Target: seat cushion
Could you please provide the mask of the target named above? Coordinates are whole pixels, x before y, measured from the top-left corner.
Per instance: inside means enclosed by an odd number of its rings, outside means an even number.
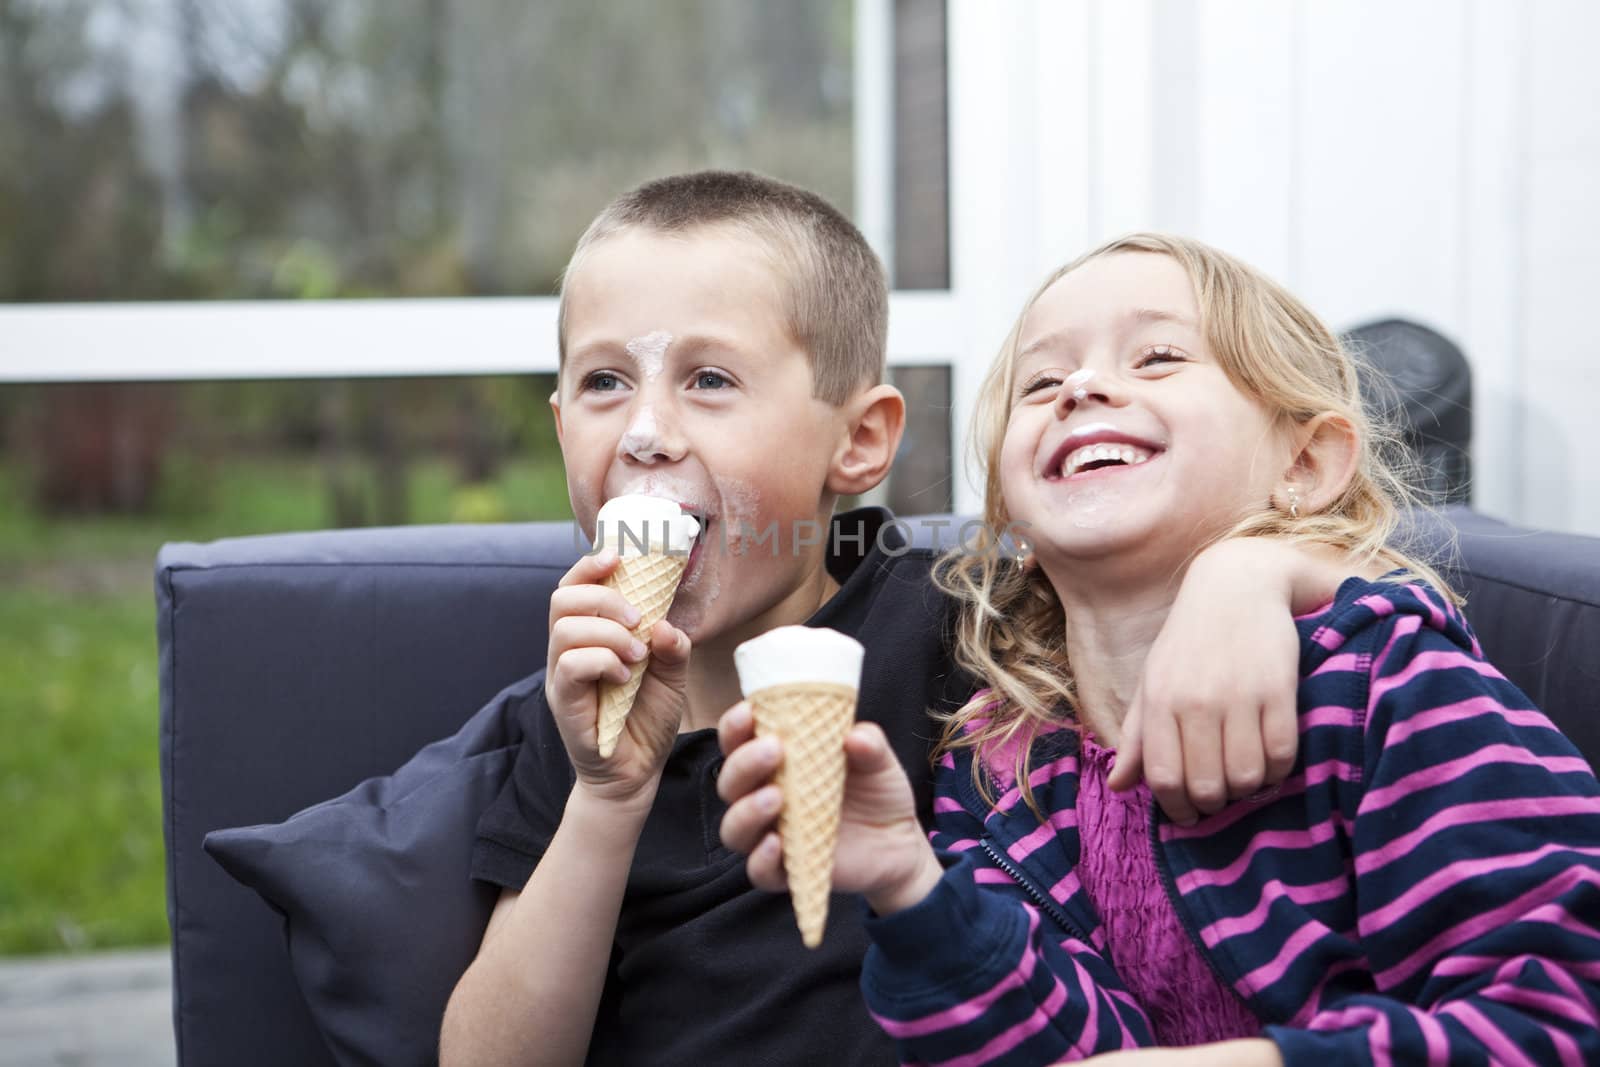
[[[436,1063],[440,1021],[454,986],[475,955],[498,891],[469,877],[470,859],[479,815],[497,795],[510,772],[521,735],[518,708],[544,684],[542,671],[505,689],[452,736],[426,746],[392,774],[366,780],[343,795],[301,811],[283,822],[213,831],[204,838],[204,848],[235,879],[255,891],[283,919],[292,970],[315,1021],[339,1063],[400,1065]]]
[[[1453,560],[1447,547],[1447,568],[1467,598],[1465,613],[1480,638],[1486,657],[1544,711],[1595,767],[1600,771],[1600,539],[1514,526],[1461,507],[1446,510],[1455,536]]]

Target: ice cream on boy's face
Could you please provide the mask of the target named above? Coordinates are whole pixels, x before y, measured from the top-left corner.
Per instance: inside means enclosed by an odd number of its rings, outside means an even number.
[[[598,538],[598,510],[609,498],[641,492],[671,499],[693,513],[701,527],[669,619],[706,653],[721,635],[755,633],[809,615],[828,590],[822,548],[792,534],[801,522],[826,530],[835,499],[828,485],[840,444],[848,438],[849,410],[817,396],[810,352],[792,336],[787,295],[794,284],[787,270],[779,270],[768,244],[735,226],[710,225],[670,234],[631,224],[591,245],[564,281],[565,348],[558,391],[552,398],[574,518],[581,529]],[[750,540],[776,523],[778,544]]]
[[[700,523],[692,516],[684,513],[678,503],[663,497],[639,494],[628,494],[612,498],[600,508],[596,522],[595,549],[612,548],[622,559],[657,552],[688,556],[700,531]]]
[[[792,902],[804,943],[813,948],[820,944],[825,926],[846,775],[845,738],[854,720],[864,648],[859,642],[834,630],[784,625],[739,645],[733,654],[742,689],[751,705],[757,736],[777,736],[784,746],[784,757],[774,778],[784,797],[778,820]]]

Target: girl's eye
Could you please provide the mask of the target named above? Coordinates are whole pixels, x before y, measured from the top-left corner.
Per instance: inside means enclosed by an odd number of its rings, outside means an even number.
[[[1019,392],[1022,397],[1030,396],[1044,389],[1060,386],[1060,378],[1046,374],[1035,378],[1026,383]]]
[[[601,392],[614,391],[622,385],[618,375],[608,371],[597,371],[587,375],[583,382],[583,388],[588,391]]]
[[[1142,367],[1162,363],[1178,363],[1183,362],[1187,359],[1182,352],[1167,345],[1157,345],[1144,349],[1138,366]]]
[[[701,370],[694,373],[694,388],[702,390],[720,390],[731,385],[727,377],[720,372],[713,370]]]

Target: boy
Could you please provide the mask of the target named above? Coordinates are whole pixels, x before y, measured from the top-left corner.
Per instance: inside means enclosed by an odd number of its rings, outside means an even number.
[[[836,499],[868,491],[887,474],[904,426],[904,401],[883,378],[888,295],[881,265],[851,223],[815,195],[756,175],[707,172],[650,182],[608,206],[580,240],[562,285],[560,383],[552,399],[575,516],[591,536],[600,504],[625,492],[674,498],[704,527],[668,618],[652,631],[649,668],[615,754],[603,761],[596,752],[597,683],[622,680],[645,651],[627,632],[638,615],[602,582],[616,563],[609,551],[579,561],[553,597],[543,706],[530,709],[513,779],[480,823],[473,876],[504,887],[476,960],[457,986],[443,1024],[442,1062],[635,1063],[892,1063],[895,1051],[867,1016],[856,985],[866,943],[859,904],[836,901],[821,948],[803,949],[786,899],[752,890],[741,858],[719,842],[717,718],[740,698],[731,652],[741,642],[780,624],[807,623],[843,630],[867,646],[858,716],[881,724],[929,810],[929,709],[954,709],[971,691],[942,646],[947,609],[928,579],[932,553],[909,550],[878,508],[833,516]],[[1249,689],[1250,732],[1228,725],[1229,784],[1235,794],[1287,773],[1285,755],[1272,735],[1263,758],[1261,704]],[[1177,792],[1221,794],[1219,721],[1184,736],[1184,763],[1150,749]],[[1286,720],[1292,742],[1295,634],[1272,599],[1288,650],[1260,687],[1290,701]],[[1231,690],[1200,688],[1214,708],[1232,704]],[[1231,636],[1235,647],[1258,648],[1259,629]],[[1245,733],[1256,740],[1254,755],[1234,756]]]

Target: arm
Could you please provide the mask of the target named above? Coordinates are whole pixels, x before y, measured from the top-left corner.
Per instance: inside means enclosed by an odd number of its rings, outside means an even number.
[[[933,1062],[969,1056],[974,1063],[1027,1064],[1079,1059],[1096,1054],[1154,1044],[1149,1021],[1100,951],[1073,933],[1065,934],[1038,909],[1025,890],[977,844],[984,831],[979,820],[941,795],[931,840],[947,868],[936,887],[914,906],[887,914],[874,905],[879,917],[868,922],[872,942],[862,976],[863,991],[876,1021],[895,1039],[902,1062]],[[954,775],[968,773],[963,769],[940,769],[942,795]]]
[[[1148,658],[1142,683],[1125,720],[1121,753],[1109,783],[1117,791],[1135,787],[1142,773],[1163,811],[1182,825],[1287,777],[1298,746],[1296,697],[1300,643],[1292,619],[1333,600],[1341,582],[1355,571],[1349,556],[1331,548],[1252,537],[1223,541],[1202,552],[1188,568],[1170,614]]]
[[[506,1064],[534,1062],[579,1065],[585,1057],[601,995],[627,875],[648,806],[634,814],[610,810],[587,792],[575,788],[549,847],[521,893],[503,892],[475,960],[457,985],[445,1014],[441,1037],[440,1064]]]
[[[441,1064],[583,1063],[603,989],[628,871],[683,714],[689,639],[666,622],[657,623],[651,637],[650,663],[614,754],[603,760],[597,752],[598,685],[603,681],[622,682],[641,652],[629,630],[639,616],[615,591],[599,584],[615,566],[614,553],[579,560],[552,597],[547,700],[576,779],[551,842],[520,895],[503,894],[474,961],[455,988],[441,1025]]]
[[[1398,608],[1371,665],[1361,792],[1353,832],[1359,937],[1374,975],[1377,991],[1308,1006],[1291,1028],[1268,1028],[1287,1062],[1490,1062],[1514,1064],[1596,1062],[1600,1057],[1600,787],[1585,761],[1528,699],[1483,661],[1463,623],[1438,599],[1411,587],[1384,594]]]
[[[834,890],[862,892],[876,915],[867,925],[873,941],[861,979],[870,1011],[898,1045],[901,1060],[923,1062],[971,1055],[975,1062],[1034,1063],[1151,1043],[1148,1021],[1099,952],[1073,936],[1065,937],[1029,902],[1028,893],[977,847],[983,825],[956,802],[951,784],[964,770],[940,767],[935,831],[926,838],[915,820],[910,787],[880,728],[859,723],[847,738],[848,773],[834,874]],[[750,740],[748,705],[740,704],[724,716],[719,732],[727,755],[718,788],[730,805],[721,833],[729,848],[748,853],[751,882],[765,889],[782,890],[781,844],[773,828],[776,786],[769,784],[782,753],[774,739]]]

